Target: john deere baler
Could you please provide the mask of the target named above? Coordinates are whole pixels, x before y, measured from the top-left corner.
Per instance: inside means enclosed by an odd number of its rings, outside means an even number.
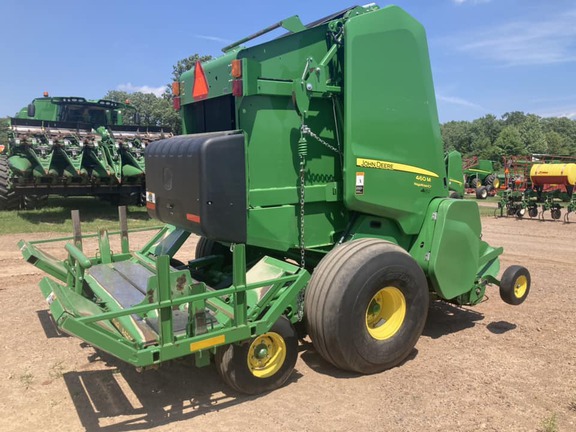
[[[223,379],[236,390],[253,394],[281,386],[289,376],[297,359],[297,339],[307,331],[320,355],[341,369],[370,374],[398,365],[411,352],[425,325],[430,296],[464,306],[482,301],[487,284],[499,284],[501,297],[510,304],[520,304],[528,294],[531,276],[523,266],[510,266],[498,280],[500,248],[491,247],[481,239],[481,222],[476,202],[450,199],[425,35],[422,26],[400,8],[370,6],[350,8],[305,26],[293,16],[225,48],[223,56],[187,71],[173,87],[186,135],[153,142],[146,149],[147,208],[152,216],[168,224],[139,251],[129,253],[126,229],[122,229],[122,252],[112,253],[106,232],[99,235],[100,252],[93,259],[83,255],[79,233],[66,247],[70,258],[62,263],[44,254],[33,243],[21,242],[24,257],[62,281],[42,280],[41,288],[59,327],[136,366],[151,366],[193,353],[199,366],[214,361]],[[180,263],[173,257],[192,233],[200,236],[194,259]],[[277,27],[287,30],[281,37],[246,48],[242,45]]]

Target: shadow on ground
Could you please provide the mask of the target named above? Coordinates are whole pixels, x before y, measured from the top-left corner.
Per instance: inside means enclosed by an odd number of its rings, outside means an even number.
[[[434,339],[461,331],[475,326],[475,323],[484,319],[484,315],[476,311],[444,302],[440,301],[433,301],[430,305],[427,321],[422,335]]]
[[[140,373],[134,368],[104,353],[97,352],[90,362],[104,361],[112,369],[66,372],[63,377],[83,427],[88,431],[125,431],[148,430],[158,426],[189,419],[212,412],[223,410],[250,400],[254,400],[261,396],[248,396],[230,390],[221,380],[214,367],[196,368],[192,358],[169,362],[156,370],[148,370]],[[296,381],[302,376],[295,371],[285,385]]]

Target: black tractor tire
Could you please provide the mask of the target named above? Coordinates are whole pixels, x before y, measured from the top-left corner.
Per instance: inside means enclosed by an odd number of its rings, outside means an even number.
[[[24,209],[29,210],[38,209],[42,208],[46,206],[48,201],[48,194],[28,194],[24,195],[22,204]]]
[[[526,212],[526,209],[524,208],[519,208],[516,212],[516,216],[518,219],[522,219],[524,216]]]
[[[232,253],[228,247],[211,239],[204,237],[200,237],[196,246],[195,253],[195,258],[200,258],[213,255],[224,255],[226,261],[231,260]]]
[[[298,352],[298,337],[294,328],[288,319],[283,316],[272,326],[269,332],[239,343],[222,346],[217,348],[215,358],[215,364],[218,372],[224,382],[236,391],[247,394],[258,394],[274,390],[282,386],[288,379],[292,373],[297,360]]]
[[[561,210],[557,208],[553,208],[551,211],[551,215],[552,219],[556,220],[560,219],[561,215]]]
[[[308,332],[318,353],[327,361],[341,369],[364,374],[376,373],[397,366],[411,353],[422,332],[428,312],[429,296],[426,278],[423,271],[412,257],[399,246],[379,239],[359,239],[340,245],[325,256],[315,269],[305,294],[305,314],[308,325]]]
[[[455,191],[451,191],[449,194],[449,198],[456,199],[462,199],[462,197],[459,193]]]
[[[497,176],[494,174],[489,174],[491,175],[486,176],[483,183],[485,186],[490,187],[490,189],[496,188],[499,186],[499,182]]]
[[[470,183],[470,187],[476,189],[478,186],[478,179],[479,178],[475,177],[471,179],[469,185]]]
[[[518,305],[524,302],[528,295],[530,290],[531,280],[530,273],[525,267],[517,265],[512,265],[505,270],[502,276],[500,284],[500,296],[505,303],[512,305]]]
[[[488,196],[488,191],[486,187],[482,186],[476,190],[476,198],[479,199],[486,199]]]
[[[10,182],[10,169],[8,165],[8,161],[6,155],[0,155],[0,210],[15,210],[19,209],[20,205],[20,198],[16,194]]]
[[[531,219],[532,218],[537,217],[538,213],[538,208],[536,207],[531,207],[528,209],[528,213]]]

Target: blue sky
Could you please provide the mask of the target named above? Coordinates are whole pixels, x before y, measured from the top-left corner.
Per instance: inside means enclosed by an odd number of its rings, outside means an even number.
[[[109,90],[160,91],[171,80],[172,64],[194,53],[218,55],[223,46],[297,13],[305,24],[352,5],[352,0],[312,1],[227,1],[171,1],[53,0],[0,0],[2,63],[0,70],[0,117],[12,114],[46,91],[55,96],[83,96],[89,98],[100,98]],[[440,120],[470,120],[489,113],[497,115],[516,110],[547,116],[567,116],[576,120],[576,0],[399,0],[393,3],[401,6],[423,23],[427,31]],[[390,3],[378,2],[381,7]]]

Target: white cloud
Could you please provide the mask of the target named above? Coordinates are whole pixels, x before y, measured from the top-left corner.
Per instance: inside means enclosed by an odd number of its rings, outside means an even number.
[[[463,36],[461,35],[450,41],[454,45],[458,45],[456,49],[469,54],[495,62],[501,66],[539,65],[572,62],[576,61],[576,9],[552,17],[530,20],[526,20],[507,23],[493,28],[485,28],[480,32]]]
[[[576,120],[576,107],[571,107],[567,108],[561,108],[549,110],[550,111],[538,113],[541,117],[567,117],[567,118]]]
[[[194,37],[207,40],[221,43],[228,44],[232,43],[234,41],[216,36],[206,35],[195,34]]]
[[[437,93],[437,100],[444,103],[461,106],[474,109],[480,111],[487,111],[486,109],[478,104],[469,101],[462,98],[450,96],[445,96]]]
[[[163,94],[166,89],[166,86],[155,87],[147,86],[148,85],[140,86],[136,86],[129,82],[127,83],[117,85],[117,90],[124,91],[128,93],[138,92],[145,93],[150,93],[155,95],[159,97]]]

